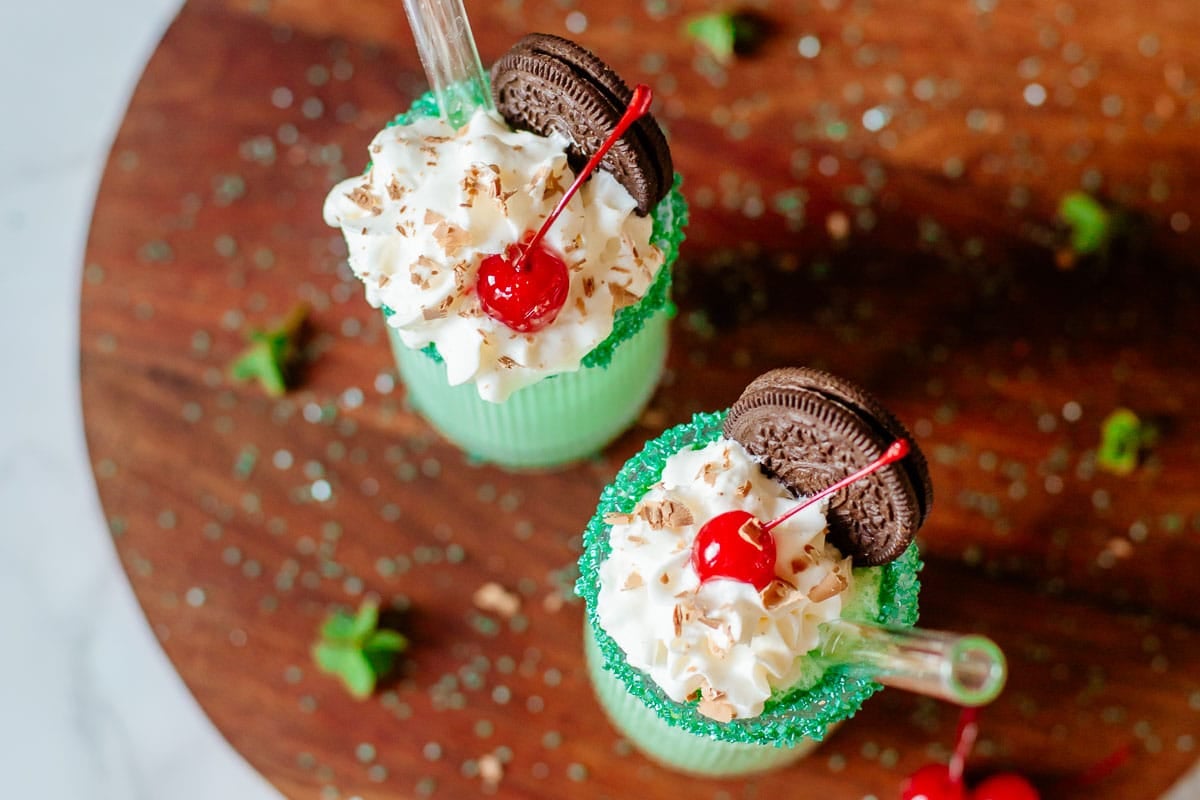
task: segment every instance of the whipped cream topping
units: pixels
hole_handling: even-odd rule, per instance
[[[772,530],[777,549],[776,580],[760,593],[750,584],[728,579],[712,579],[701,583],[691,563],[692,544],[702,524],[721,513],[741,508],[763,522],[776,518],[797,503],[782,486],[765,475],[751,455],[737,442],[722,438],[699,450],[684,450],[667,459],[661,481],[649,490],[630,515],[611,515],[611,554],[600,566],[597,608],[600,624],[624,651],[630,664],[648,674],[673,701],[684,702],[701,692],[700,712],[721,721],[758,715],[773,692],[795,684],[803,671],[803,656],[818,645],[818,625],[838,617],[852,592],[851,560],[826,541],[825,502],[812,505]]]
[[[427,117],[380,131],[370,145],[371,170],[335,185],[324,203],[325,222],[343,230],[352,270],[364,283],[368,303],[392,309],[388,322],[410,349],[434,344],[445,363],[451,386],[473,380],[482,399],[500,403],[516,390],[553,374],[577,370],[583,357],[611,333],[616,311],[641,299],[663,262],[662,251],[650,244],[652,219],[635,215],[635,200],[609,173],[597,170],[574,197],[542,241],[564,258],[571,280],[566,303],[553,323],[535,333],[518,333],[483,312],[474,287],[480,261],[535,232],[574,180],[565,155],[566,138],[510,130],[500,116],[480,110],[457,132],[439,118]]]

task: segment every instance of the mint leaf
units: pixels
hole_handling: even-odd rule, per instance
[[[685,25],[685,32],[692,39],[704,47],[722,64],[729,63],[735,55],[736,27],[733,13],[719,12],[691,18]]]
[[[1102,469],[1113,474],[1125,476],[1135,471],[1140,462],[1142,451],[1156,440],[1157,432],[1154,427],[1145,423],[1130,409],[1120,408],[1111,413],[1103,422],[1101,428],[1101,442],[1097,452],[1097,465]]]
[[[363,652],[354,651],[350,654],[339,673],[342,682],[353,697],[360,700],[368,698],[374,690],[379,674]]]
[[[364,650],[394,653],[402,652],[407,646],[407,638],[398,632],[389,630],[379,630],[371,634],[364,646]]]
[[[354,634],[356,641],[362,642],[376,629],[378,622],[378,606],[373,600],[366,600],[360,607],[353,623]]]
[[[349,657],[355,655],[356,649],[322,642],[313,646],[313,658],[319,669],[326,674],[339,675],[345,667]]]
[[[233,378],[240,381],[257,380],[262,388],[271,396],[282,396],[287,390],[287,375],[299,355],[299,339],[308,314],[308,307],[302,304],[297,306],[273,328],[266,330],[252,330],[247,336],[249,345],[230,366],[230,372]]]
[[[1107,246],[1111,237],[1113,225],[1110,213],[1092,196],[1083,192],[1072,192],[1061,198],[1058,209],[1058,216],[1068,227],[1068,247],[1075,256],[1082,256],[1102,252]]]
[[[358,639],[356,627],[356,617],[339,610],[326,619],[321,628],[321,636],[326,642],[347,643],[356,643]]]
[[[377,628],[379,621],[378,603],[373,600],[365,600],[354,614],[339,610],[329,615],[320,626],[320,640],[313,645],[312,652],[313,658],[321,672],[338,677],[353,697],[364,699],[372,693],[378,680],[391,670],[398,654],[407,648],[407,638],[397,631]]]
[[[757,45],[765,27],[761,20],[752,14],[726,11],[700,15],[690,18],[684,25],[684,34],[709,51],[720,64],[728,64],[740,53],[747,52]]]

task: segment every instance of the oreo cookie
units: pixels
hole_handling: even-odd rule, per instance
[[[578,173],[616,126],[632,98],[632,91],[609,66],[588,50],[570,40],[547,34],[528,34],[494,64],[491,71],[491,87],[496,108],[511,126],[543,135],[558,133],[570,140],[567,155],[572,168]],[[651,116],[645,115],[633,125],[602,160],[600,167],[611,173],[635,198],[638,214],[645,216],[667,194],[673,183],[674,169],[663,132]]]
[[[730,409],[724,424],[724,434],[740,443],[759,460],[770,475],[798,495],[810,496],[874,461],[899,437],[910,440],[910,455],[859,480],[831,497],[827,517],[830,541],[859,566],[882,565],[900,556],[907,548],[932,507],[932,490],[926,460],[903,425],[870,394],[848,381],[819,370],[804,368],[785,368],[768,372],[752,382]]]

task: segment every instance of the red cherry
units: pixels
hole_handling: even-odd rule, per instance
[[[716,516],[702,526],[693,544],[692,564],[702,582],[716,578],[727,578],[751,584],[758,590],[765,588],[775,577],[776,548],[773,536],[762,528],[748,511],[734,510]]]
[[[910,775],[901,787],[901,800],[967,800],[962,782],[951,779],[948,765],[940,764],[927,764]]]
[[[637,85],[628,107],[608,137],[599,147],[537,231],[528,237],[524,246],[510,245],[503,254],[488,255],[481,261],[476,287],[481,306],[488,315],[515,331],[532,332],[542,329],[553,321],[565,303],[569,287],[569,275],[566,265],[558,255],[541,244],[542,239],[583,183],[599,165],[602,159],[634,122],[648,112],[653,95],[648,86]]]
[[[1002,773],[989,777],[976,786],[969,800],[1040,800],[1040,796],[1036,789],[1021,775],[1013,773]]]
[[[701,528],[694,541],[691,559],[694,568],[702,582],[715,578],[727,578],[752,584],[761,592],[775,577],[776,547],[771,530],[805,508],[869,474],[904,457],[909,451],[908,440],[900,439],[892,443],[882,456],[861,469],[806,499],[773,520],[762,524],[745,510],[735,510],[723,513],[707,521]]]
[[[566,301],[569,287],[568,269],[562,259],[543,245],[522,246],[514,244],[508,247],[503,255],[495,254],[485,257],[479,266],[476,289],[481,306],[488,315],[515,331],[525,333],[537,331],[552,323]]]

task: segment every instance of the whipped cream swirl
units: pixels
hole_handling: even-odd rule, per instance
[[[624,651],[629,664],[647,673],[674,701],[684,702],[701,692],[700,712],[719,720],[758,716],[772,693],[795,684],[803,672],[802,657],[818,645],[818,625],[839,616],[852,591],[851,561],[825,540],[825,502],[806,508],[771,531],[777,547],[776,580],[761,592],[746,582],[716,578],[701,583],[690,561],[693,541],[703,523],[723,512],[740,508],[767,522],[798,503],[779,483],[766,476],[751,455],[737,442],[722,438],[701,449],[681,451],[667,459],[661,481],[645,494],[631,515],[614,515],[610,534],[611,554],[601,565],[597,607],[600,624]]]
[[[578,370],[583,357],[611,334],[615,311],[642,298],[664,260],[661,251],[650,243],[652,219],[635,215],[635,200],[609,173],[597,170],[576,195],[542,241],[564,258],[571,280],[566,303],[552,324],[535,333],[518,333],[483,312],[474,287],[480,261],[535,232],[575,178],[565,158],[566,138],[510,130],[500,117],[481,110],[457,132],[439,118],[427,117],[379,131],[369,148],[373,164],[366,174],[338,183],[324,201],[325,222],[343,230],[352,270],[364,282],[368,303],[392,309],[388,322],[410,349],[433,344],[445,363],[451,386],[473,380],[482,399],[500,403],[520,388],[557,373]]]

